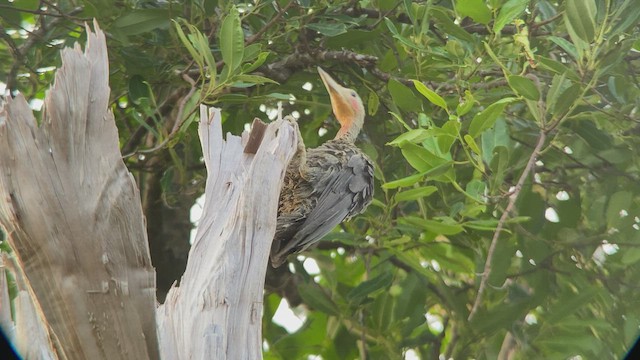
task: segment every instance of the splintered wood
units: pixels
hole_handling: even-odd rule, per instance
[[[195,241],[191,249],[185,273],[179,285],[170,290],[164,303],[158,310],[158,329],[163,357],[167,359],[261,359],[262,340],[261,335],[262,302],[265,275],[272,239],[275,232],[278,198],[286,167],[296,151],[297,137],[296,124],[285,120],[278,120],[261,129],[262,139],[244,134],[243,138],[227,134],[225,141],[222,133],[219,109],[201,107],[199,132],[208,175],[205,193],[206,200]],[[243,151],[248,141],[251,151]]]
[[[62,65],[45,100],[42,123],[39,127],[24,97],[8,98],[0,110],[0,224],[5,230],[24,277],[20,296],[32,295],[34,309],[29,311],[40,314],[46,335],[58,359],[159,359],[155,318],[155,274],[151,264],[139,193],[133,178],[123,163],[118,146],[118,135],[113,116],[109,109],[108,62],[105,36],[94,23],[96,32],[92,33],[87,26],[87,46],[83,53],[79,45],[62,51]],[[29,303],[21,298],[22,308],[28,308]]]

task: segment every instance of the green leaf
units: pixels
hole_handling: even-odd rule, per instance
[[[555,115],[561,115],[565,113],[571,106],[575,101],[579,99],[582,91],[580,84],[576,83],[569,87],[564,90],[559,96],[553,105],[551,109],[551,113]]]
[[[481,155],[482,153],[474,138],[468,134],[465,134],[463,138],[465,142],[471,149],[471,150],[475,152],[476,154]]]
[[[628,213],[632,204],[632,201],[634,197],[629,191],[618,191],[612,195],[609,199],[607,207],[606,215],[607,225],[612,228],[617,227],[623,217],[621,214],[625,211]]]
[[[496,148],[501,148],[505,150],[511,148],[509,135],[507,131],[507,127],[504,120],[497,120],[492,129],[488,129],[484,131],[481,137],[481,147],[483,159],[486,163],[491,164],[494,156],[497,152],[501,152]]]
[[[419,92],[433,104],[442,108],[449,113],[447,105],[444,99],[439,95],[433,91],[428,88],[421,82],[417,80],[413,80],[414,85]]]
[[[416,217],[404,217],[399,219],[400,222],[417,227],[435,234],[450,235],[454,235],[464,231],[463,225],[457,224],[449,224],[434,220],[429,220]]]
[[[497,306],[495,306],[488,311],[481,311],[468,325],[475,333],[487,335],[492,334],[498,329],[502,329],[507,328],[516,322],[526,314],[527,310],[526,304],[518,303],[508,303],[502,303]]]
[[[491,13],[483,0],[463,0],[455,2],[456,10],[461,16],[466,16],[470,17],[477,22],[485,25],[489,23],[491,19]]]
[[[408,111],[418,111],[420,108],[420,103],[410,88],[409,88],[395,79],[390,79],[388,83],[388,89],[391,95],[394,102],[401,110]]]
[[[633,265],[635,263],[639,261],[640,261],[640,248],[630,247],[624,250],[622,254],[621,263],[627,266]]]
[[[490,105],[484,110],[476,115],[472,120],[469,126],[468,134],[475,138],[485,130],[491,128],[502,113],[505,107],[510,103],[516,100],[515,98],[504,98]]]
[[[465,48],[461,43],[461,42],[454,39],[451,39],[447,41],[445,48],[448,54],[452,55],[457,58],[460,59],[464,59],[467,55],[467,53]]]
[[[498,223],[498,220],[472,220],[464,223],[462,223],[462,226],[466,228],[483,231],[495,231],[496,228]],[[508,233],[509,233],[508,229],[504,229],[502,230]]]
[[[548,39],[555,43],[555,44],[559,46],[568,54],[573,57],[574,60],[579,60],[579,56],[576,48],[574,44],[563,38],[555,36],[549,36]],[[564,74],[564,71],[560,72]]]
[[[580,292],[576,293],[570,292],[564,294],[564,296],[560,297],[555,305],[550,309],[549,314],[544,318],[551,324],[557,323],[564,318],[572,314],[586,304],[588,304],[601,288],[596,287],[592,287],[590,288],[580,289]]]
[[[380,101],[378,96],[375,91],[370,91],[367,104],[368,113],[371,117],[377,113],[379,107]]]
[[[278,100],[288,101],[292,100],[292,96],[291,94],[277,93],[271,93],[266,95],[267,97]]]
[[[435,20],[437,26],[442,29],[445,33],[467,43],[475,43],[475,38],[452,20],[453,16],[450,14],[448,9],[441,7],[437,6],[433,6],[430,13]]]
[[[524,100],[529,110],[529,112],[538,123],[542,123],[542,111],[540,107],[540,103],[537,101],[532,100],[525,98]]]
[[[516,75],[512,75],[508,77],[508,82],[512,89],[518,94],[528,99],[536,101],[540,99],[540,93],[537,87],[533,81],[523,76]]]
[[[298,285],[299,294],[307,305],[308,305],[312,308],[320,311],[327,314],[332,315],[338,315],[340,312],[338,307],[329,297],[322,289],[320,286],[314,283],[302,283]]]
[[[243,65],[242,72],[247,73],[249,73],[255,70],[259,67],[265,62],[267,58],[270,53],[268,52],[260,52],[258,55],[256,60],[251,64],[247,64]]]
[[[438,177],[444,174],[450,175],[447,173],[452,170],[453,161],[447,161],[428,170],[424,172],[416,174],[403,178],[382,184],[382,188],[387,189],[394,189],[400,187],[406,187],[411,186],[420,181],[425,177],[430,177],[436,180],[442,180]]]
[[[421,187],[398,192],[395,196],[396,202],[417,200],[418,199],[429,196],[437,191],[437,186],[425,186]]]
[[[431,169],[436,166],[446,162],[446,160],[436,155],[422,146],[407,142],[401,144],[402,153],[405,158],[413,168],[417,170],[422,172],[427,171]]]
[[[228,14],[224,19],[221,26],[219,38],[221,51],[223,60],[228,70],[228,75],[233,73],[241,64],[244,54],[244,37],[238,12],[236,8],[232,7]]]
[[[569,86],[565,74],[560,75],[554,74],[551,85],[547,93],[546,101],[547,112],[554,113],[551,111],[558,100],[559,94]]]
[[[597,10],[596,5],[594,0],[565,0],[565,11],[564,18],[568,28],[570,35],[575,42],[573,34],[587,43],[591,43],[595,37],[595,23]]]
[[[410,48],[422,51],[425,50],[409,39],[400,34],[395,26],[391,20],[385,17],[385,23],[390,32],[394,35],[392,36],[399,41],[404,45]]]
[[[438,133],[437,137],[436,137],[440,156],[449,158],[451,157],[447,157],[453,144],[459,137],[460,133],[461,123],[457,120],[448,120],[442,127]],[[426,146],[427,142],[422,145]]]
[[[396,27],[393,23],[389,18],[385,17],[385,23],[390,32],[394,35],[399,35],[399,33]]]
[[[443,269],[461,274],[471,274],[474,270],[475,266],[474,262],[465,254],[458,251],[452,244],[445,242],[435,242],[428,247],[428,256],[438,262]]]
[[[209,46],[207,38],[194,26],[183,20],[174,21],[174,27],[181,41],[199,67],[201,72],[208,71],[210,83],[210,87],[215,84],[216,74],[216,63]],[[188,33],[183,32],[181,22],[188,29]]]
[[[113,23],[114,27],[127,36],[145,33],[160,28],[165,29],[169,27],[169,12],[165,9],[141,9],[131,11],[120,17]]]
[[[356,287],[351,290],[346,296],[346,300],[352,303],[358,304],[371,294],[379,290],[387,288],[391,284],[393,280],[393,274],[390,272],[383,272],[383,273],[372,279],[365,281],[361,283]]]
[[[410,0],[403,0],[405,10],[409,17],[412,24],[416,25],[415,12],[413,11],[412,4],[413,2]]]
[[[637,0],[626,0],[624,4],[620,6],[617,10],[618,14],[620,14],[619,21],[611,23],[613,29],[610,31],[608,36],[613,36],[625,31],[632,26],[636,26],[640,18],[640,6],[637,6]]]
[[[496,64],[502,68],[504,73],[509,73],[508,69],[506,67],[500,60],[495,53],[489,43],[485,41],[484,43],[483,41],[483,46],[485,50],[487,53]]]
[[[493,27],[493,31],[498,34],[504,27],[506,25],[510,23],[519,16],[523,13],[527,6],[531,2],[528,0],[508,0],[501,8],[500,6],[500,11],[495,21]]]
[[[322,23],[316,23],[306,24],[306,28],[316,31],[325,36],[332,37],[342,34],[346,33],[347,31],[346,25],[343,23],[330,23],[324,22]]]
[[[418,182],[419,181],[421,181],[424,176],[422,173],[418,173],[420,174],[416,174],[403,178],[399,179],[382,184],[381,188],[386,189],[393,189],[401,187],[406,187],[411,186]]]
[[[423,173],[423,176],[434,180],[441,181],[449,182],[455,180],[455,174],[452,170],[453,163],[451,160],[436,166],[429,170]],[[440,175],[444,175],[443,177]]]
[[[431,131],[424,129],[413,129],[401,134],[395,139],[387,143],[387,145],[399,145],[404,142],[408,142],[419,143],[423,141],[431,135]]]
[[[251,45],[245,47],[242,62],[245,63],[251,61],[252,61],[258,57],[261,53],[262,45],[258,43],[253,43],[255,44],[249,44]]]
[[[486,184],[480,180],[474,179],[468,183],[465,190],[467,194],[471,196],[472,198],[481,203],[485,202],[484,201],[483,198],[485,195]]]
[[[456,114],[461,117],[465,115],[472,109],[475,102],[475,99],[473,95],[469,90],[465,90],[465,95],[464,100],[463,102],[458,104],[456,108]]]
[[[267,83],[278,84],[277,82],[271,79],[262,76],[256,75],[244,74],[240,74],[242,75],[238,75],[233,78],[234,80],[253,84],[263,84]]]
[[[146,98],[150,98],[151,93],[151,89],[147,83],[141,75],[135,75],[130,78],[129,83],[129,100],[135,104],[139,104],[141,99]]]

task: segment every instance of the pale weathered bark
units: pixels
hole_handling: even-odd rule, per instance
[[[174,286],[169,292],[165,302],[158,310],[157,316],[162,358],[168,359],[261,359],[261,326],[264,279],[272,239],[275,232],[278,198],[285,169],[295,152],[298,138],[294,122],[279,120],[269,125],[254,155],[255,146],[248,146],[249,151],[244,151],[248,136],[241,138],[229,134],[224,141],[219,110],[202,107],[199,131],[208,175],[205,193],[206,201],[195,241],[190,252],[186,270],[179,286]]]
[[[88,42],[84,54],[78,46],[62,51],[62,67],[58,70],[54,85],[47,96],[41,126],[37,124],[27,103],[21,95],[8,101],[0,111],[0,223],[8,232],[8,239],[23,272],[37,311],[42,313],[46,325],[45,332],[55,346],[58,358],[81,359],[143,359],[159,357],[155,321],[155,275],[151,264],[139,194],[134,181],[121,159],[113,114],[109,111],[108,62],[105,36],[96,26],[96,34],[87,29]]]

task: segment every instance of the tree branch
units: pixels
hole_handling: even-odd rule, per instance
[[[80,7],[76,7],[67,14],[61,14],[41,13],[41,26],[30,33],[26,41],[21,46],[17,47],[11,44],[3,34],[3,36],[12,50],[15,61],[8,72],[6,80],[6,89],[12,92],[17,89],[17,78],[18,72],[21,66],[27,66],[24,62],[26,53],[38,42],[38,39],[42,39],[48,28],[52,28],[64,20],[84,10]],[[47,23],[44,16],[51,16],[55,18]],[[0,31],[5,34],[4,30],[0,24]],[[21,12],[25,10],[17,10]]]
[[[278,11],[278,13],[257,32],[253,35],[249,37],[245,40],[245,46],[252,44],[261,38],[263,34],[277,22],[279,21],[289,8],[291,8],[296,2],[291,0],[286,6]]]
[[[488,280],[491,273],[493,259],[500,234],[505,225],[510,213],[513,209],[525,181],[534,167],[537,158],[541,151],[546,139],[546,131],[541,127],[537,143],[509,199],[508,204],[499,220],[488,251],[483,273],[479,275],[482,277],[478,291],[472,308],[468,317],[468,321],[472,321],[477,312],[488,284]]]

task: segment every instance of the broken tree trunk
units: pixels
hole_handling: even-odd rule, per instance
[[[278,198],[285,170],[295,152],[298,139],[295,123],[284,120],[276,121],[265,128],[254,124],[251,140],[246,132],[242,138],[228,134],[225,141],[222,135],[220,111],[201,107],[199,133],[208,174],[205,192],[205,204],[195,241],[190,251],[186,270],[179,286],[172,287],[157,314],[161,353],[165,359],[260,359],[262,346],[261,327],[264,281],[271,243],[275,232]],[[259,128],[265,133],[261,136],[257,134]]]
[[[139,194],[133,178],[122,161],[118,146],[118,135],[113,116],[109,110],[108,63],[105,37],[95,24],[96,34],[87,27],[88,41],[84,54],[78,46],[62,51],[62,65],[46,98],[41,127],[37,123],[23,95],[8,100],[0,112],[0,223],[5,229],[37,311],[45,324],[45,331],[59,359],[155,359],[159,357],[155,321],[155,275],[151,264]]]
[[[261,359],[261,323],[264,280],[272,240],[275,232],[278,198],[285,170],[296,150],[299,133],[293,120],[279,120],[269,125],[255,123],[251,135],[222,137],[220,110],[202,107],[199,130],[205,162],[208,172],[205,208],[181,283],[170,290],[164,305],[155,308],[155,276],[150,260],[138,190],[133,179],[121,159],[113,114],[109,110],[108,66],[105,37],[96,25],[95,35],[87,28],[88,46],[83,54],[78,46],[63,51],[63,64],[46,99],[42,123],[39,127],[22,95],[0,106],[0,225],[5,229],[18,265],[9,268],[19,277],[15,319],[11,319],[6,282],[0,280],[0,323],[22,354],[35,358],[86,359],[167,359]]]

